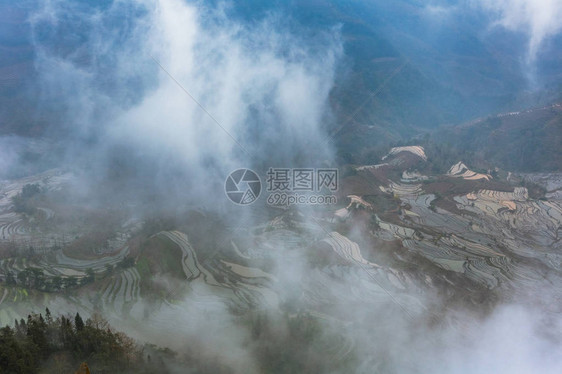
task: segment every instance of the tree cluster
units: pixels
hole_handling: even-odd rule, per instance
[[[51,373],[74,373],[82,362],[87,362],[92,372],[97,374],[108,373],[151,373],[160,371],[144,360],[142,347],[138,346],[133,340],[124,334],[113,330],[105,320],[95,316],[85,321],[78,313],[73,317],[61,316],[55,319],[47,308],[45,314],[30,314],[26,319],[16,320],[14,326],[6,326],[0,329],[0,373],[12,374]]]

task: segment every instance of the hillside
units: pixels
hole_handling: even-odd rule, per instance
[[[116,331],[98,315],[84,321],[80,315],[71,316],[53,316],[47,307],[45,315],[32,313],[25,319],[15,320],[15,325],[7,325],[0,329],[0,372],[13,374],[52,373],[71,373],[80,367],[79,374],[89,367],[88,373],[170,373],[163,360],[172,361],[174,356],[169,352],[150,347],[141,347],[125,334]]]
[[[400,146],[415,143],[423,146],[431,160],[429,166],[433,172],[445,173],[454,164],[462,160],[471,164],[473,168],[483,172],[497,168],[513,172],[560,172],[562,168],[562,108],[560,103],[546,106],[486,116],[455,126],[442,126],[430,131],[420,130],[408,139],[408,135],[391,143],[396,146]],[[343,162],[358,163],[368,163],[384,155],[387,145],[370,140],[379,130],[367,127],[359,127],[351,134],[342,134],[338,139],[340,143],[339,156]],[[379,134],[380,138],[384,138],[385,134]]]
[[[49,0],[0,0],[0,374],[153,374],[283,374],[562,373],[562,1],[508,0],[156,0]]]
[[[341,34],[344,52],[330,100],[339,123],[345,125],[341,133],[367,132],[372,142],[396,141],[411,136],[412,132],[447,124],[457,124],[492,113],[503,112],[550,102],[559,97],[561,78],[554,67],[560,65],[562,57],[558,52],[561,39],[553,39],[536,69],[538,87],[529,90],[528,72],[518,63],[525,51],[512,46],[525,44],[520,35],[508,33],[500,29],[489,29],[486,33],[482,32],[492,20],[474,7],[461,14],[453,12],[446,17],[434,12],[428,4],[404,0],[392,2],[336,1],[263,2],[247,0],[231,4],[226,10],[231,18],[250,26],[268,17],[284,14],[283,29],[320,43],[322,32],[336,27]],[[80,56],[79,51],[90,43],[88,23],[80,30],[72,18],[66,19],[59,29],[68,29],[77,34],[77,38],[60,38],[60,33],[43,32],[40,25],[32,25],[27,21],[38,5],[34,0],[17,4],[6,1],[0,3],[4,20],[0,43],[3,53],[0,62],[0,96],[5,103],[0,112],[0,134],[16,134],[30,136],[57,133],[67,108],[46,90],[41,81],[44,67],[37,65],[37,47],[50,49],[80,64],[87,62],[88,56]],[[129,89],[109,81],[103,82],[105,93],[117,97]],[[138,78],[131,78],[140,90],[127,93],[129,101],[142,92],[142,85]],[[130,31],[125,25],[111,25],[125,35]],[[456,1],[443,4],[443,9],[454,9]],[[100,11],[110,4],[99,4]]]
[[[434,172],[432,155],[420,145],[394,147],[375,165],[347,165],[338,195],[339,204],[306,211],[267,209],[248,220],[241,220],[236,228],[225,226],[224,218],[205,211],[188,211],[168,217],[160,213],[143,222],[133,220],[125,214],[82,207],[78,202],[61,204],[59,193],[75,178],[70,174],[57,171],[13,182],[2,189],[0,229],[2,233],[0,269],[0,321],[4,324],[21,319],[38,305],[46,305],[57,313],[73,310],[87,317],[98,313],[142,341],[149,341],[189,355],[188,363],[204,372],[217,372],[233,365],[241,372],[252,370],[259,373],[320,372],[335,367],[342,372],[355,369],[366,357],[379,362],[385,357],[385,348],[373,343],[371,335],[357,335],[355,328],[376,335],[383,332],[356,315],[366,312],[408,323],[421,324],[428,319],[464,339],[465,329],[454,317],[458,313],[470,313],[469,325],[489,316],[501,305],[515,302],[559,313],[558,306],[547,303],[537,292],[547,284],[561,283],[558,231],[562,223],[562,206],[559,198],[560,176],[556,174],[519,174],[501,171],[479,172],[467,161],[453,162],[445,172]],[[214,345],[243,347],[236,357],[253,357],[234,361],[224,355],[213,367]],[[25,211],[14,211],[21,199],[25,199]],[[366,353],[363,349],[374,346],[378,349]],[[206,348],[196,348],[200,339]],[[552,289],[553,297],[559,297],[557,289]],[[221,335],[225,329],[235,335]]]
[[[439,135],[434,137],[434,141],[444,143],[460,152],[473,152],[472,161],[478,165],[496,165],[505,170],[524,172],[554,172],[562,170],[562,104],[556,104],[549,106],[491,116],[452,128],[443,129],[439,130]]]

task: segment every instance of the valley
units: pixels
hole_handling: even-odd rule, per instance
[[[52,204],[58,193],[72,184],[72,174],[54,170],[21,180],[5,181],[2,185],[2,258],[0,262],[1,298],[0,323],[5,324],[22,317],[30,310],[46,306],[55,311],[70,308],[86,316],[96,312],[121,326],[134,326],[140,337],[143,333],[140,327],[157,316],[180,307],[177,301],[185,298],[202,310],[214,310],[226,307],[236,313],[247,313],[252,310],[301,310],[326,321],[351,322],[338,305],[362,303],[389,304],[407,316],[442,313],[427,303],[427,296],[436,292],[451,300],[460,309],[513,301],[535,292],[545,284],[559,284],[561,275],[562,202],[553,191],[559,188],[560,174],[510,174],[511,181],[473,172],[460,160],[447,174],[433,175],[422,146],[393,148],[377,166],[353,166],[354,173],[343,178],[340,201],[343,206],[303,213],[295,209],[274,213],[269,222],[254,222],[248,229],[251,237],[227,236],[211,257],[189,239],[189,222],[183,222],[177,229],[152,233],[143,232],[143,223],[123,215],[117,231],[92,235],[85,227],[60,220],[50,227],[49,222],[57,220],[60,208]],[[34,184],[40,185],[39,197],[34,196],[27,213],[14,211],[13,199],[26,187]],[[513,180],[527,180],[547,186],[548,195],[531,199],[526,187],[514,184]],[[83,221],[99,212],[80,210]],[[100,249],[96,235],[106,238]],[[544,306],[560,312],[555,304]],[[551,296],[559,300],[559,289]],[[81,245],[82,251],[68,250]],[[336,297],[345,301],[333,304]]]
[[[477,1],[350,0],[276,1],[241,0],[71,1],[0,1],[0,374],[289,374],[562,373],[562,2],[529,0]]]

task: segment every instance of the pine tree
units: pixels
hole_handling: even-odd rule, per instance
[[[45,310],[46,314],[46,318],[47,324],[51,325],[53,321],[52,320],[52,316],[50,311],[48,307],[47,306]]]
[[[79,314],[78,312],[75,317],[75,326],[77,331],[79,332],[83,330],[84,328],[84,324],[83,320]]]

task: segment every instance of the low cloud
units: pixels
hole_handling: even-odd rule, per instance
[[[238,167],[274,167],[315,166],[332,160],[333,152],[325,143],[325,127],[332,119],[328,100],[342,52],[339,29],[333,28],[308,41],[291,31],[282,18],[273,15],[252,24],[241,24],[226,17],[227,8],[211,9],[177,0],[146,1],[117,1],[105,7],[55,1],[47,2],[31,19],[37,56],[36,64],[45,101],[56,106],[64,120],[54,130],[68,146],[67,165],[88,169],[84,182],[95,186],[96,178],[122,178],[132,186],[138,186],[133,195],[144,189],[165,197],[157,203],[174,206],[184,199],[213,209],[219,196],[224,197],[222,185],[227,174]],[[529,372],[541,367],[543,373],[558,372],[559,365],[555,360],[558,346],[535,332],[536,312],[513,307],[501,308],[484,321],[468,316],[460,316],[461,324],[439,328],[429,328],[425,315],[416,315],[412,324],[380,288],[376,287],[361,269],[344,273],[345,267],[333,266],[331,275],[309,267],[303,257],[279,256],[274,265],[280,288],[290,296],[300,297],[307,276],[325,288],[322,301],[355,323],[334,327],[334,331],[349,336],[350,345],[357,353],[363,372],[372,372],[375,362],[383,372],[425,372]],[[157,331],[139,332],[136,336],[154,338],[157,343],[178,348],[196,341],[207,356],[220,355],[224,364],[241,373],[260,372],[249,341],[252,334],[221,306],[212,314],[197,309],[195,303],[188,299],[152,317],[163,324]],[[498,24],[512,30],[522,29],[529,34],[529,62],[534,60],[543,41],[559,31],[560,5],[553,1],[542,1],[550,13],[529,0],[481,1],[482,6],[499,14]],[[429,10],[441,15],[445,8],[434,8]],[[199,101],[198,105],[182,88]],[[347,279],[336,278],[343,273]],[[421,299],[428,295],[413,295]]]
[[[476,2],[484,9],[493,12],[496,17],[495,24],[503,27],[511,31],[523,32],[528,35],[527,60],[527,64],[533,64],[539,54],[544,42],[549,38],[559,33],[562,29],[562,3],[557,0],[477,0]]]
[[[226,16],[227,6],[213,9],[177,0],[163,0],[157,2],[131,1],[115,2],[105,8],[58,1],[50,2],[31,18],[37,55],[36,66],[41,78],[43,97],[64,114],[63,124],[57,124],[59,133],[69,145],[69,160],[73,163],[84,158],[90,170],[101,175],[125,175],[140,179],[143,186],[172,198],[187,193],[195,201],[208,200],[212,191],[223,196],[222,183],[230,171],[240,167],[266,167],[272,164],[291,166],[312,159],[324,161],[332,158],[330,147],[323,146],[324,128],[332,119],[328,98],[342,51],[338,28],[330,29],[309,40],[299,37],[280,16],[271,15],[250,25],[235,22]]]

